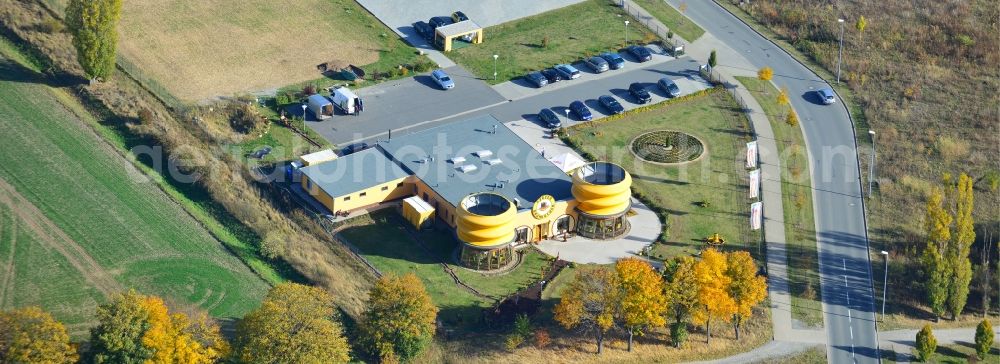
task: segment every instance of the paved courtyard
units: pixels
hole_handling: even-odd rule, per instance
[[[537,248],[548,255],[557,256],[563,260],[579,263],[611,264],[622,258],[635,257],[647,246],[654,243],[662,230],[662,225],[654,212],[637,200],[633,199],[633,209],[637,214],[629,218],[631,229],[627,235],[619,239],[604,241],[591,240],[577,236],[571,238],[564,242],[560,240],[547,240],[538,244]]]

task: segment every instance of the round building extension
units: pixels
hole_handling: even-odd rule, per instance
[[[601,240],[615,239],[628,233],[630,226],[626,216],[631,207],[631,175],[621,167],[615,164],[606,162],[593,162],[580,167],[573,175],[572,193],[577,202],[578,220],[576,226],[577,234],[587,238]]]
[[[511,245],[515,238],[515,230],[514,221],[516,210],[513,203],[503,196],[498,194],[486,192],[471,194],[462,199],[458,207],[456,215],[456,235],[462,244],[460,256],[460,263],[467,268],[478,270],[497,270],[517,262]]]

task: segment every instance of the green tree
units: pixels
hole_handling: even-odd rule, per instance
[[[559,302],[554,309],[554,319],[566,329],[576,329],[586,334],[592,334],[596,336],[598,354],[602,353],[604,334],[613,327],[615,310],[618,300],[618,293],[616,275],[604,268],[580,269],[573,279],[563,291]]]
[[[709,58],[708,59],[708,63],[711,68],[715,68],[717,63],[717,57],[716,50],[713,49],[710,54]]]
[[[726,252],[727,265],[726,275],[731,281],[727,289],[730,297],[734,300],[736,308],[733,318],[736,340],[739,340],[741,324],[752,315],[752,308],[764,300],[767,296],[767,287],[766,280],[762,277],[757,275],[758,268],[749,253],[745,251]]]
[[[660,275],[656,273],[650,264],[637,258],[627,258],[618,261],[615,266],[620,297],[619,306],[617,313],[618,319],[628,334],[628,351],[631,352],[633,345],[633,338],[635,333],[642,334],[645,329],[652,327],[661,327],[666,323],[663,314],[667,308],[662,279]]]
[[[919,361],[926,361],[930,359],[935,352],[937,347],[937,342],[932,332],[931,326],[929,324],[925,324],[923,328],[916,334],[916,347]]]
[[[73,43],[77,51],[78,61],[85,73],[92,81],[106,79],[113,73],[115,66],[118,39],[117,26],[121,16],[122,0],[70,0],[66,10],[66,21],[70,32],[73,36]]]
[[[344,363],[350,360],[348,343],[344,337],[341,324],[335,317],[335,309],[330,294],[320,288],[292,283],[283,283],[272,288],[267,294],[260,307],[249,313],[238,323],[233,346],[233,356],[236,361],[248,363]]]
[[[975,346],[977,355],[981,359],[985,359],[991,347],[994,340],[994,335],[991,323],[986,319],[985,319],[977,326],[975,336]]]
[[[925,283],[926,294],[930,308],[936,317],[940,317],[945,311],[945,305],[948,294],[948,282],[951,275],[949,263],[944,259],[951,237],[950,226],[952,218],[942,205],[943,195],[940,189],[935,188],[929,197],[926,209],[926,215],[924,223],[927,236],[927,244],[921,259],[926,278]]]
[[[142,339],[152,326],[151,315],[146,306],[146,297],[139,294],[134,291],[113,295],[109,302],[98,306],[96,312],[97,326],[91,329],[90,354],[93,362],[98,364],[105,363],[141,363],[153,359],[154,349],[143,344]]]
[[[862,15],[857,20],[855,24],[855,27],[858,32],[859,36],[859,39],[862,38],[864,32],[867,26],[867,22],[866,18]]]
[[[952,241],[946,252],[946,259],[951,267],[952,276],[949,281],[948,290],[947,308],[952,315],[953,319],[960,315],[967,302],[972,276],[972,265],[970,259],[971,246],[975,240],[976,234],[974,230],[973,211],[973,180],[963,172],[959,177],[955,193],[956,199],[955,208],[954,231],[951,235]]]
[[[379,279],[370,291],[367,311],[363,315],[360,325],[362,340],[370,352],[384,359],[395,358],[406,360],[415,356],[424,348],[431,339],[434,332],[438,310],[429,297],[423,284],[413,272],[401,276],[387,275]]]
[[[676,258],[666,265],[665,274],[665,296],[667,300],[667,313],[674,321],[671,325],[671,340],[674,346],[678,347],[686,340],[688,321],[696,308],[699,289],[697,278],[694,273],[694,269],[696,262],[692,257],[685,256]]]
[[[8,311],[0,311],[0,363],[40,363],[67,364],[76,362],[78,358],[74,345],[70,343],[70,339],[63,324],[57,321],[48,313],[37,307],[27,307]]]

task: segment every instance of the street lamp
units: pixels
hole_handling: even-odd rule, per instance
[[[303,122],[307,121],[306,120],[306,116],[307,104],[303,103],[301,106],[301,107],[303,111]]]
[[[843,44],[844,26],[845,20],[842,18],[838,18],[838,23],[840,23],[841,29],[839,43],[838,61],[837,70],[837,84],[840,85],[841,67],[843,48]]]
[[[874,166],[876,154],[875,143],[875,131],[869,130],[868,132],[871,138],[872,142],[872,152],[870,160],[869,186],[868,197],[871,198],[873,190],[873,186],[875,166]]]
[[[497,72],[497,63],[498,55],[494,54],[493,56],[494,62],[494,74],[493,72],[494,78],[494,82],[495,80],[496,82],[498,73]]]
[[[564,109],[565,116],[568,121],[569,119],[570,110],[569,108],[565,108],[567,109]]]
[[[885,317],[886,295],[887,284],[888,262],[888,252],[883,250],[881,253],[885,262],[885,270],[883,282],[884,284],[883,289],[882,316],[882,320],[884,323]]]
[[[625,29],[625,45],[628,46],[628,26],[630,22],[627,20],[624,21]]]

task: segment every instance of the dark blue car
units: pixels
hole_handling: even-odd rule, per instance
[[[607,61],[611,69],[614,70],[620,69],[624,67],[625,63],[624,59],[617,53],[605,52],[600,55],[600,57]]]
[[[652,54],[646,47],[638,45],[632,45],[627,48],[627,51],[637,59],[639,63],[649,61],[652,59]]]
[[[587,121],[592,120],[592,114],[590,110],[583,102],[579,101],[574,101],[569,105],[570,110],[578,116],[580,120]]]
[[[612,114],[618,114],[624,112],[624,108],[616,99],[609,95],[603,95],[598,98],[599,103],[600,103]]]

